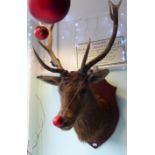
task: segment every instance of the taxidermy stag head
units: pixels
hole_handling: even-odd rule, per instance
[[[109,1],[110,16],[113,22],[113,30],[112,35],[107,46],[103,52],[93,59],[90,62],[86,63],[90,47],[91,42],[89,41],[88,45],[85,52],[81,65],[80,69],[76,71],[72,71],[70,72],[64,69],[60,61],[54,54],[52,47],[52,33],[53,25],[50,25],[48,31],[49,29],[48,45],[44,45],[40,40],[39,44],[47,51],[51,58],[51,63],[54,67],[50,67],[44,63],[37,53],[35,49],[33,48],[36,57],[39,62],[42,66],[44,68],[49,71],[53,73],[58,73],[60,76],[46,76],[42,75],[37,77],[39,79],[50,84],[58,86],[61,99],[61,105],[60,110],[57,116],[53,120],[53,124],[57,127],[63,130],[68,130],[74,128],[80,140],[91,144],[96,141],[97,142],[104,138],[102,142],[107,140],[113,132],[116,126],[118,119],[118,109],[117,104],[113,105],[104,99],[99,98],[97,94],[90,88],[91,84],[96,83],[103,81],[108,74],[110,70],[106,69],[94,71],[90,69],[98,62],[105,58],[111,49],[115,40],[117,34],[118,24],[118,11],[122,0],[116,5]]]

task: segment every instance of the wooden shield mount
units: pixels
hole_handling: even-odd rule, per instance
[[[103,135],[99,138],[97,139],[93,139],[95,140],[89,143],[92,147],[96,149],[97,148],[103,144],[106,140],[108,140],[113,133],[116,127],[119,117],[119,112],[116,99],[116,87],[115,87],[110,84],[105,80],[102,81],[96,84],[93,84],[90,86],[92,90],[96,92],[99,96],[103,98],[111,104],[112,111],[113,117],[113,119],[111,125],[111,129],[105,132],[107,133]]]

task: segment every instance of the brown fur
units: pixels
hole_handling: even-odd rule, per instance
[[[105,101],[99,97],[92,94],[92,93],[90,90],[89,98],[87,102],[89,102],[89,106],[87,106],[85,107],[76,121],[74,125],[74,128],[80,140],[83,141],[90,142],[90,143],[98,139],[105,134],[106,134],[107,130],[110,130],[111,125],[112,121],[112,115],[110,111],[111,109],[110,105]]]
[[[107,139],[112,133],[113,132],[117,122],[118,118],[118,112],[117,105],[105,100],[105,99],[97,94],[98,93],[94,91],[88,86],[91,85],[87,83],[87,81],[80,80],[79,77],[78,72],[71,72],[68,78],[62,79],[62,80],[59,86],[60,90],[61,100],[61,107],[60,111],[58,115],[60,115],[64,117],[67,122],[69,127],[74,127],[75,130],[80,140],[83,141],[90,143],[101,138]],[[81,96],[80,94],[80,90],[84,88],[88,91]],[[68,118],[67,115],[68,113],[72,113],[72,117]],[[65,128],[61,128],[65,130],[67,129]]]

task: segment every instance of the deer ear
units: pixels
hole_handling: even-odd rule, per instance
[[[55,86],[59,85],[60,81],[61,81],[61,77],[51,76],[37,76],[37,78],[47,83],[54,85],[57,85]]]
[[[91,83],[95,83],[100,82],[100,81],[105,79],[105,77],[109,74],[109,70],[107,69],[103,69],[105,70],[99,70],[92,73],[91,72],[89,76],[88,74],[88,82]]]

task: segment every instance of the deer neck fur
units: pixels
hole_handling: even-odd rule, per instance
[[[95,94],[90,89],[88,92],[88,96],[86,106],[82,110],[74,125],[74,128],[78,136],[81,141],[91,142],[103,135],[106,129],[108,128],[111,121],[111,117],[109,114],[109,109],[110,111],[109,105],[105,101]]]

